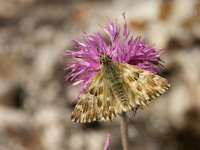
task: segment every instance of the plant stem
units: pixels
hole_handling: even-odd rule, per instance
[[[120,115],[120,120],[121,134],[122,144],[123,150],[128,150],[128,126],[126,120],[126,114],[124,113],[122,113],[121,117]]]

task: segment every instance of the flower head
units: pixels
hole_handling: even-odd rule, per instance
[[[145,40],[138,37],[134,38],[130,33],[128,29],[127,24],[125,17],[125,14],[123,14],[124,22],[121,32],[121,26],[116,22],[110,22],[107,26],[102,27],[107,36],[108,36],[108,40],[105,38],[103,36],[100,32],[96,32],[92,35],[86,33],[82,33],[82,41],[75,40],[71,41],[75,44],[75,49],[67,51],[67,55],[72,59],[71,63],[67,65],[67,69],[69,70],[69,74],[65,78],[75,81],[73,85],[77,85],[82,84],[82,92],[84,90],[89,82],[98,70],[101,68],[100,59],[101,54],[105,54],[109,56],[113,61],[121,63],[126,63],[137,66],[142,69],[147,70],[155,74],[157,73],[156,68],[158,66],[162,66],[160,56],[164,52],[161,50],[156,50],[153,45],[148,45]]]

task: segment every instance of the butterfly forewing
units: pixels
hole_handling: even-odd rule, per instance
[[[134,97],[133,99],[130,99],[130,103],[133,109],[139,107],[145,106],[149,104],[150,101],[156,98],[164,93],[170,86],[167,80],[166,79],[159,76],[151,73],[148,71],[147,71],[140,69],[128,64],[119,64],[119,68],[120,66],[122,73],[123,71],[123,78],[126,84],[130,87],[129,94],[130,96],[131,92]]]
[[[117,111],[120,107],[119,103],[115,99],[114,95],[111,88],[106,84],[102,75],[101,71],[98,71],[89,84],[86,89],[80,97],[78,104],[76,105],[74,110],[72,113],[71,117],[72,121],[77,122],[84,122],[101,121],[105,121],[109,120],[111,121],[116,115],[116,113],[119,113],[120,109]]]

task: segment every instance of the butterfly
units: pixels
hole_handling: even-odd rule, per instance
[[[79,98],[79,100],[74,109],[71,116],[71,120],[75,122],[81,122],[83,123],[97,121],[107,121],[110,120],[111,122],[116,115],[121,114],[130,110],[136,111],[139,107],[147,106],[150,102],[152,100],[163,94],[171,86],[166,79],[157,75],[153,74],[148,71],[144,70],[132,65],[125,63],[118,63],[113,61],[108,55],[102,54],[100,57],[101,68],[98,70],[87,86],[83,93]]]

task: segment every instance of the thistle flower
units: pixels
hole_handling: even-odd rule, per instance
[[[125,14],[123,14],[124,22],[122,27],[117,22],[111,22],[102,28],[108,37],[107,41],[100,32],[96,32],[92,35],[86,33],[82,33],[82,41],[75,40],[71,41],[75,44],[75,49],[67,51],[67,55],[72,59],[71,63],[67,65],[67,70],[69,70],[69,74],[65,78],[74,81],[74,85],[82,85],[80,95],[82,92],[95,74],[101,67],[100,60],[100,56],[102,53],[108,55],[113,61],[121,63],[127,63],[138,67],[142,69],[147,70],[155,74],[157,74],[156,67],[161,66],[161,62],[160,55],[164,52],[161,50],[156,50],[154,45],[147,45],[146,40],[139,37],[134,38],[132,34],[130,34],[126,21]]]

